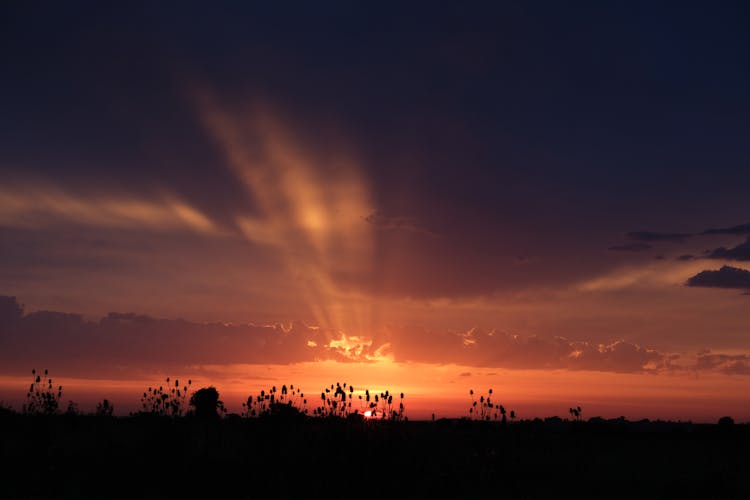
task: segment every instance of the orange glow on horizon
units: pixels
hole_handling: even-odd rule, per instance
[[[346,363],[323,361],[289,365],[237,365],[193,366],[183,374],[170,374],[179,379],[193,379],[193,389],[210,386],[216,387],[230,412],[240,412],[242,401],[274,385],[293,384],[306,395],[310,412],[317,406],[320,392],[335,382],[347,382],[356,389],[352,408],[365,412],[356,396],[368,389],[372,395],[388,390],[393,394],[405,393],[405,416],[415,420],[429,420],[434,413],[437,418],[467,417],[471,402],[470,389],[475,390],[475,398],[492,388],[495,402],[515,411],[519,419],[542,418],[555,415],[565,417],[569,406],[582,406],[584,418],[599,416],[610,418],[624,416],[630,420],[651,419],[716,422],[720,416],[730,415],[739,422],[750,421],[750,403],[744,395],[750,393],[750,377],[710,374],[698,376],[686,374],[655,375],[649,374],[619,374],[600,372],[556,370],[492,370],[456,365],[439,365],[383,362],[363,363]],[[83,411],[90,411],[103,397],[112,400],[119,415],[136,410],[140,396],[147,386],[158,386],[168,374],[155,373],[149,378],[106,380],[58,377],[51,373],[55,382],[64,386],[63,401],[76,400]],[[30,377],[4,376],[0,378],[1,393],[16,396],[5,400],[19,411]]]

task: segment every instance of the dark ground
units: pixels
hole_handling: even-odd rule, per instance
[[[319,419],[250,419],[228,418],[218,421],[140,417],[114,418],[83,416],[34,417],[11,414],[0,417],[2,498],[301,498],[465,498],[476,495],[485,498],[651,498],[750,499],[750,426],[627,421],[571,422],[524,421],[506,425],[458,420],[430,422],[354,422]]]

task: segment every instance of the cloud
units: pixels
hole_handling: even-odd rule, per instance
[[[525,336],[494,330],[487,331],[475,328],[462,332],[437,332],[414,327],[392,331],[389,338],[394,361],[444,363],[458,363],[470,366],[497,367],[523,369],[549,369],[592,370],[618,372],[649,372],[667,368],[671,360],[671,355],[622,340],[605,343],[596,343],[570,339],[560,336],[549,337]]]
[[[372,337],[352,336],[299,322],[272,325],[212,323],[200,323],[177,319],[162,319],[131,313],[111,313],[98,320],[86,320],[82,315],[52,311],[25,312],[14,297],[0,297],[0,366],[10,371],[22,371],[42,366],[73,376],[119,377],[149,371],[205,365],[244,364],[290,364],[329,360],[341,362],[371,362],[384,361],[447,364],[489,368],[586,370],[620,373],[653,373],[686,369],[740,373],[748,367],[748,356],[700,353],[694,364],[673,364],[679,355],[653,349],[622,339],[604,342],[571,339],[561,336],[545,337],[474,328],[464,331],[438,331],[417,327],[391,327],[374,333]],[[462,377],[472,376],[472,371],[461,372]]]
[[[298,322],[287,325],[276,324],[270,325],[213,323],[200,323],[177,319],[160,319],[132,313],[111,313],[97,321],[87,320],[80,315],[53,311],[38,311],[25,314],[14,297],[0,297],[0,363],[9,368],[25,369],[42,364],[62,368],[71,373],[89,375],[93,372],[110,372],[120,366],[130,370],[151,369],[177,365],[239,363],[271,363],[284,364],[328,359],[345,361],[350,354],[347,337]]]
[[[728,266],[724,266],[718,270],[705,270],[689,278],[686,283],[686,286],[695,287],[710,287],[721,288],[744,289],[750,290],[750,272],[744,269]]]
[[[707,229],[701,234],[750,234],[750,223],[739,225],[724,228],[717,228]]]
[[[683,261],[689,261],[694,259],[694,256],[690,254],[684,254],[679,256],[674,260]]]
[[[613,251],[635,252],[639,252],[648,250],[653,247],[649,244],[643,243],[630,243],[632,244],[627,244],[612,246],[607,249]]]
[[[685,241],[692,236],[692,234],[682,233],[663,233],[647,231],[636,231],[632,232],[626,233],[626,237],[632,240],[643,242],[671,242],[680,243]]]
[[[746,241],[732,248],[720,247],[715,249],[708,254],[706,258],[718,259],[722,259],[742,261],[746,261],[750,260],[750,236]]]
[[[717,371],[728,374],[739,375],[750,375],[750,356],[746,354],[733,355],[712,353],[709,351],[700,353],[696,357],[695,369],[700,370],[708,370]]]
[[[216,224],[206,215],[183,200],[169,194],[153,199],[120,195],[105,195],[76,194],[57,188],[41,185],[30,185],[20,184],[0,188],[0,226],[41,228],[46,227],[53,227],[62,221],[86,226],[177,231],[185,229],[204,234],[213,234],[221,232]]]

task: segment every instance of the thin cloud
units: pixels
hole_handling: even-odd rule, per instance
[[[175,231],[187,230],[204,234],[218,234],[222,231],[208,216],[195,207],[173,195],[167,195],[152,199],[120,195],[103,195],[77,194],[57,188],[41,186],[17,185],[0,188],[0,225],[8,227],[24,227],[39,228],[53,226],[63,222],[97,227]]]
[[[707,229],[701,234],[750,234],[750,223],[739,225],[723,228],[715,228]]]

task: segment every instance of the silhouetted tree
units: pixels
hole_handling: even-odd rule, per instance
[[[199,389],[191,396],[190,405],[194,407],[196,417],[208,419],[215,419],[219,417],[219,411],[224,409],[223,402],[219,400],[219,392],[213,387]]]
[[[729,427],[733,425],[734,425],[734,421],[732,417],[728,416],[722,416],[718,421],[718,425],[722,427]]]

